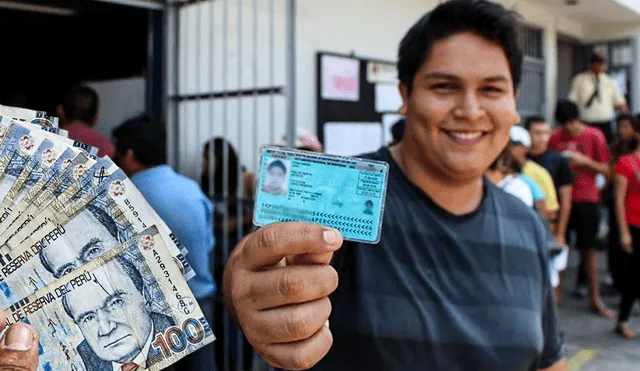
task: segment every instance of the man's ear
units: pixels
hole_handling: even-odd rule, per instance
[[[63,105],[62,104],[58,104],[56,108],[56,114],[59,119],[63,121],[67,121],[66,120],[64,113]]]
[[[91,124],[93,125],[91,126],[95,126],[98,122],[100,118],[99,112],[98,114],[97,112],[93,119]]]
[[[402,99],[402,104],[400,108],[398,109],[398,113],[403,116],[406,116],[409,97],[409,90],[407,86],[404,83],[400,82],[398,86],[399,91]]]
[[[514,96],[516,101],[516,103],[519,98],[520,89],[518,88],[517,87],[514,91]]]

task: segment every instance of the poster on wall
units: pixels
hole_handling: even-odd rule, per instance
[[[390,63],[372,62],[367,63],[367,82],[374,84],[379,83],[389,83],[393,84],[398,82],[397,75],[398,74],[396,65]]]
[[[340,57],[324,55],[321,61],[322,68],[321,69],[322,78],[321,95],[323,99],[331,100],[358,102],[359,98],[360,74],[359,60],[355,59]]]
[[[391,84],[375,84],[375,110],[378,112],[390,112],[395,113],[401,108],[402,104],[402,98],[399,91],[397,85]]]
[[[377,122],[327,122],[323,128],[325,152],[329,154],[348,156],[358,155],[377,151],[381,145],[383,136],[381,123]]]

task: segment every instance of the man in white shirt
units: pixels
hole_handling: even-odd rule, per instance
[[[569,99],[578,105],[580,112],[580,120],[592,126],[599,128],[604,134],[608,143],[611,143],[614,137],[612,126],[616,111],[627,112],[628,108],[626,100],[620,89],[606,72],[606,63],[604,58],[594,53],[591,59],[591,66],[590,70],[579,74],[575,76],[572,82]]]

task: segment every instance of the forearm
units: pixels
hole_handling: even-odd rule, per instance
[[[610,177],[611,173],[611,169],[608,163],[603,163],[590,159],[584,163],[583,169],[584,169],[593,173],[597,174],[599,173],[603,175],[608,179]]]
[[[557,224],[557,234],[565,237],[571,212],[572,204],[572,186],[565,186],[560,188],[560,207],[558,215]]]
[[[620,234],[624,234],[629,233],[629,228],[627,224],[625,215],[624,206],[624,200],[619,197],[616,197],[615,202],[615,212]]]

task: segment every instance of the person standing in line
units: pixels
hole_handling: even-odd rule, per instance
[[[607,143],[611,143],[614,137],[612,126],[616,110],[624,113],[629,111],[626,100],[620,89],[613,80],[606,72],[606,63],[605,58],[597,54],[593,54],[591,60],[591,65],[590,70],[576,75],[572,81],[569,99],[578,105],[580,112],[580,117],[581,121],[602,131],[606,139]]]
[[[631,329],[628,322],[635,300],[640,298],[640,146],[636,140],[636,145],[632,153],[620,157],[615,166],[615,176],[614,180],[616,215],[618,223],[621,247],[629,256],[622,282],[622,297],[616,330],[623,338],[632,339],[637,336],[637,332]],[[633,125],[635,138],[640,139],[640,124],[634,120]]]
[[[580,121],[578,106],[570,100],[560,99],[557,104],[554,116],[561,126],[552,133],[548,145],[551,150],[562,154],[568,158],[572,171],[576,174],[572,194],[572,207],[567,232],[575,231],[576,237],[576,246],[580,251],[581,259],[589,285],[591,308],[594,313],[606,318],[612,318],[613,314],[601,300],[596,251],[596,243],[601,216],[600,203],[600,193],[596,185],[596,175],[601,174],[608,178],[610,174],[609,162],[611,155],[604,136],[601,131],[585,124]]]
[[[389,163],[387,194],[379,243],[374,246],[349,241],[343,249],[343,237],[337,230],[312,223],[276,223],[262,227],[242,240],[231,255],[224,272],[224,292],[229,308],[255,349],[271,366],[289,370],[340,371],[362,370],[375,371],[409,370],[452,371],[457,370],[566,371],[565,350],[558,331],[556,306],[550,279],[547,233],[538,215],[519,200],[496,187],[483,175],[509,142],[510,127],[521,121],[515,104],[522,71],[522,53],[517,43],[518,17],[498,3],[486,0],[451,0],[440,4],[413,24],[400,43],[398,58],[399,88],[403,102],[399,113],[405,117],[405,135],[400,143],[363,156]]]
[[[113,159],[115,155],[115,148],[112,142],[99,132],[95,128],[99,118],[99,98],[96,91],[86,86],[75,86],[65,95],[63,104],[58,106],[58,115],[61,121],[64,125],[61,128],[68,131],[68,137],[76,141],[98,148],[98,157],[108,156]]]
[[[126,121],[114,130],[113,135],[116,140],[118,165],[127,175],[149,204],[163,220],[181,243],[187,248],[188,253],[185,257],[197,275],[187,282],[209,324],[213,324],[213,300],[216,290],[210,262],[210,256],[213,250],[215,241],[213,230],[213,205],[201,189],[197,182],[177,173],[167,164],[166,141],[166,133],[162,125],[143,115]],[[214,345],[212,343],[183,358],[173,366],[175,371],[210,371],[215,369]]]

